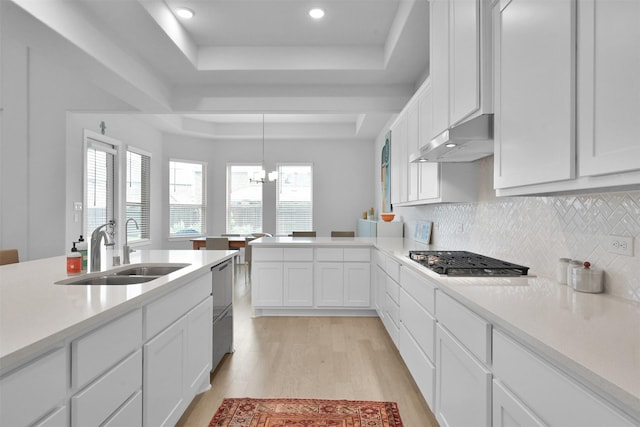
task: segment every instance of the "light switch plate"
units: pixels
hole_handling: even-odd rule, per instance
[[[609,236],[608,248],[608,252],[623,255],[629,256],[633,256],[633,237],[621,236],[615,236],[611,235],[613,236]]]

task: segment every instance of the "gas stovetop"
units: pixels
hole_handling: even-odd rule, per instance
[[[464,276],[468,277],[495,276],[505,277],[524,276],[528,274],[529,267],[518,265],[470,252],[462,251],[409,251],[410,258],[436,273],[451,276]]]

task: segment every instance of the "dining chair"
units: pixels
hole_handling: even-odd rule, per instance
[[[265,237],[273,237],[272,234],[268,233],[252,233],[252,236],[256,238]]]
[[[226,234],[221,234],[222,237],[239,237],[240,235],[241,234],[231,233],[224,233]]]
[[[255,237],[245,237],[244,258],[244,262],[243,264],[245,268],[245,284],[251,283],[250,282],[251,263],[252,257],[252,246],[248,243],[257,238]]]
[[[292,237],[316,237],[316,232],[314,231],[293,231],[292,233]]]
[[[0,250],[0,265],[4,265],[8,264],[17,263],[19,262],[18,250],[16,249],[7,249],[5,250]]]
[[[331,237],[355,237],[355,232],[353,231],[331,231]]]
[[[229,250],[229,239],[226,237],[206,237],[206,250]]]

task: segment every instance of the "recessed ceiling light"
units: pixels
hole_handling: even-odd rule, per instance
[[[319,19],[323,17],[325,13],[322,9],[317,8],[309,10],[309,14],[310,16],[315,19]]]
[[[450,148],[456,147],[458,145],[454,143],[447,143],[445,146],[445,147]]]
[[[180,17],[186,19],[192,19],[195,14],[193,10],[186,8],[179,8],[177,9],[176,10],[176,14]]]

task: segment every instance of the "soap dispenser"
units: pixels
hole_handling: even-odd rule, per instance
[[[76,247],[76,242],[72,242],[73,245],[70,251],[67,255],[66,262],[66,269],[68,274],[79,274],[82,270],[82,256]]]

